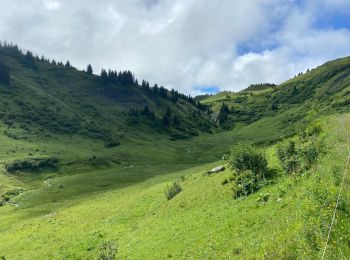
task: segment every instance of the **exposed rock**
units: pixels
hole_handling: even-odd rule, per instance
[[[225,170],[225,167],[223,166],[218,166],[214,168],[209,171],[208,170],[208,174],[210,174],[220,172]]]

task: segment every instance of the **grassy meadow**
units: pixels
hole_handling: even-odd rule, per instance
[[[9,82],[0,83],[0,259],[253,259],[310,259],[321,258],[345,168],[349,149],[347,132],[350,128],[349,102],[350,58],[333,61],[293,78],[278,86],[270,84],[252,86],[238,93],[226,92],[200,97],[200,104],[194,98],[156,86],[149,87],[145,82],[126,84],[86,73],[48,60],[25,56],[13,46],[0,47],[0,61],[7,65],[11,74]],[[230,164],[235,158],[229,157],[232,146],[242,144],[251,144],[266,159],[268,174],[244,196],[237,196],[237,189],[249,187],[254,180],[239,180],[237,169],[231,169]],[[348,259],[350,254],[350,205],[349,178],[346,176],[326,254],[326,259]],[[226,166],[224,171],[208,175],[208,170],[218,166]],[[310,132],[307,127],[315,123],[321,126],[322,131],[316,127]],[[246,169],[241,176],[252,173]]]
[[[338,117],[334,116],[327,119],[326,143],[328,152],[321,158],[316,167],[300,176],[286,176],[280,166],[276,157],[274,145],[267,147],[269,166],[276,174],[271,183],[254,194],[241,199],[233,199],[230,184],[222,185],[222,181],[233,173],[227,168],[224,172],[208,175],[207,171],[215,166],[228,163],[220,161],[180,170],[176,170],[177,166],[154,165],[127,167],[116,167],[75,174],[65,174],[53,176],[45,182],[43,178],[35,182],[36,189],[28,190],[10,200],[21,206],[7,205],[0,208],[1,237],[0,253],[8,259],[92,259],[98,256],[99,248],[104,241],[112,241],[117,245],[117,259],[165,259],[169,258],[220,259],[241,258],[245,259],[260,258],[319,258],[322,252],[328,226],[330,221],[347,156],[346,134],[338,121]],[[347,179],[327,253],[332,258],[342,259],[349,255],[348,239],[349,225],[348,212],[349,182]],[[168,202],[164,194],[166,187],[173,181],[179,181],[184,190]],[[350,116],[341,116],[348,130],[350,130]]]

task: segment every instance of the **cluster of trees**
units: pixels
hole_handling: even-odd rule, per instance
[[[223,102],[220,108],[219,113],[217,117],[217,122],[218,120],[219,125],[223,124],[226,120],[230,111],[229,106],[224,103]]]
[[[0,48],[6,51],[11,52],[17,54],[22,54],[23,56],[23,53],[18,46],[18,45],[11,43],[7,43],[6,41],[2,42],[0,40]]]
[[[65,63],[58,61],[58,62],[53,59],[51,60],[43,56],[39,57],[31,52],[29,51],[24,52],[15,44],[4,42],[0,42],[0,48],[9,52],[15,55],[19,55],[23,59],[22,61],[34,69],[36,68],[35,63],[37,61],[49,63],[56,66],[61,66],[66,68],[70,68],[77,69],[71,65],[70,60]],[[141,87],[147,91],[150,95],[157,96],[164,98],[169,98],[172,102],[176,103],[180,98],[190,103],[197,108],[205,111],[208,107],[202,104],[189,95],[184,95],[173,89],[169,91],[165,88],[156,84],[151,88],[149,82],[142,80]],[[137,80],[132,72],[128,70],[119,72],[112,70],[108,70],[102,69],[100,75],[103,82],[110,82],[119,84],[124,85],[131,85],[140,86]],[[85,72],[89,75],[93,75],[93,69],[90,63],[87,67]]]
[[[10,84],[10,69],[6,64],[1,61],[0,62],[0,83],[6,84],[6,85]]]
[[[136,78],[135,80],[134,74],[130,71],[129,70],[117,72],[117,71],[108,70],[108,72],[104,69],[102,69],[100,75],[103,82],[110,82],[119,84],[124,85],[138,85],[138,82]]]
[[[135,116],[139,116],[140,115],[144,116],[153,121],[154,121],[156,117],[154,111],[151,110],[148,106],[149,105],[145,105],[143,109],[141,110],[134,108],[130,108],[129,111],[129,115]]]
[[[162,118],[162,122],[163,126],[168,127],[170,127],[170,125],[176,126],[180,126],[180,119],[179,117],[175,115],[172,118],[172,112],[170,108],[171,107],[168,107],[166,112],[163,116]]]
[[[179,99],[179,98],[183,99],[188,102],[200,109],[203,110],[207,109],[207,107],[199,102],[189,95],[184,95],[173,89],[169,91],[164,87],[157,84],[155,84],[151,87],[149,82],[143,79],[140,85],[132,72],[128,70],[124,71],[120,71],[118,72],[114,70],[109,69],[109,70],[102,69],[100,75],[103,82],[109,82],[124,85],[134,85],[139,86],[146,91],[149,95],[162,97],[163,98],[169,98],[175,104]],[[93,69],[90,63],[86,68],[86,72],[89,76],[93,74]]]
[[[181,124],[181,120],[179,116],[173,114],[169,106],[166,111],[160,120],[162,125],[167,128],[171,126],[180,126]],[[141,115],[151,120],[151,121],[155,121],[156,117],[155,112],[151,110],[148,106],[149,105],[145,105],[143,109],[130,108],[129,111],[129,115],[137,117]]]
[[[298,74],[294,75],[293,79],[294,78],[295,78],[304,74],[304,72],[299,72]],[[305,73],[308,73],[314,69],[311,69],[311,70],[308,68]]]
[[[168,98],[174,103],[178,102],[180,98],[190,103],[200,109],[203,110],[207,109],[207,106],[204,105],[189,95],[188,96],[177,91],[173,89],[169,91],[161,85],[159,88],[158,84],[153,84],[155,85],[151,88],[149,82],[142,80],[141,87],[149,93],[150,95],[159,96],[163,98]]]
[[[159,96],[165,98],[170,97],[167,90],[162,86],[159,87],[158,84],[154,84],[153,88],[152,86],[151,88],[150,85],[148,81],[143,80],[140,86],[150,94],[154,94],[152,95]],[[172,89],[172,93],[171,97],[173,98],[174,97],[173,101],[176,102],[178,98],[178,93],[175,93]]]
[[[53,59],[51,60],[43,56],[43,54],[40,58],[38,55],[34,55],[31,51],[28,50],[24,52],[18,47],[18,45],[4,41],[5,42],[0,42],[0,48],[12,54],[19,56],[24,59],[22,61],[28,64],[33,64],[37,61],[49,63],[56,66],[60,66],[68,68],[72,68],[76,69],[72,66],[68,60],[66,63],[60,62],[62,61],[57,61]]]

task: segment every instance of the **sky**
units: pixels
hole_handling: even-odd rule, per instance
[[[64,62],[68,60],[78,69],[85,69],[87,64],[92,64],[95,73],[99,74],[101,68],[121,70],[132,70],[137,78],[178,90],[186,94],[196,95],[221,91],[238,91],[251,84],[265,82],[278,84],[301,72],[322,64],[330,60],[350,55],[350,0],[167,0],[25,0],[0,0],[0,40],[17,43],[21,48],[30,50],[36,54]]]

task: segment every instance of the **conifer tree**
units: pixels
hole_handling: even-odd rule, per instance
[[[100,75],[103,82],[107,82],[108,80],[108,75],[105,69],[103,69],[102,68],[101,73]]]
[[[180,119],[175,115],[173,119],[173,122],[174,126],[180,126]]]
[[[162,119],[162,122],[163,126],[168,127],[170,126],[170,121],[168,116],[166,115],[164,115]]]
[[[71,68],[70,62],[68,60],[65,65],[66,68]]]
[[[2,62],[0,60],[0,82],[4,84],[10,84],[10,70],[8,66]]]
[[[93,74],[93,70],[91,64],[88,64],[87,67],[86,71],[87,75],[92,75]]]
[[[225,122],[225,121],[227,118],[229,111],[229,110],[228,106],[224,103],[222,103],[218,116],[218,118],[217,119],[220,125]]]

